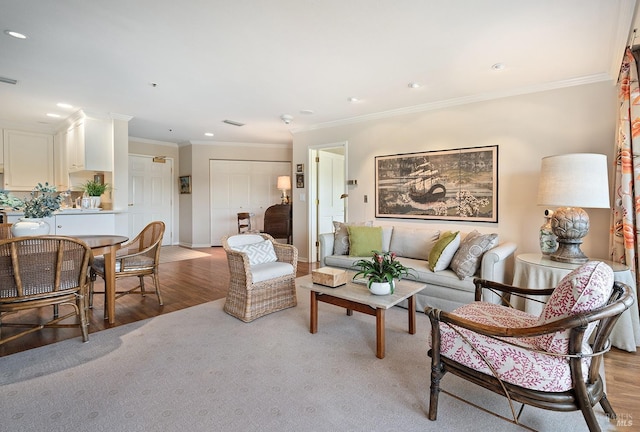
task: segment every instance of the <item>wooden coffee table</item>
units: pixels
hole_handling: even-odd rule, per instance
[[[425,288],[425,284],[420,282],[404,280],[395,283],[394,294],[381,296],[371,294],[365,284],[357,283],[351,281],[354,272],[348,272],[348,282],[344,285],[334,288],[312,283],[311,274],[296,279],[296,285],[302,288],[309,289],[311,297],[310,308],[310,332],[313,334],[317,333],[318,325],[318,301],[346,308],[348,315],[352,315],[353,310],[376,317],[376,356],[381,359],[385,357],[385,311],[408,298],[408,320],[409,334],[415,334],[416,328],[415,294]]]

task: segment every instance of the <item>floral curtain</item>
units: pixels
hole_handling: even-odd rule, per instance
[[[614,199],[611,225],[610,242],[610,257],[612,261],[623,263],[629,266],[638,282],[638,247],[640,240],[637,224],[640,214],[640,89],[638,80],[637,53],[627,47],[622,64],[618,81],[618,95],[619,109],[617,123],[614,187],[613,191]]]

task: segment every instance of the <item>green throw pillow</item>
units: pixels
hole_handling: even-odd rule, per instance
[[[349,236],[349,256],[363,257],[372,255],[373,250],[381,251],[382,247],[382,227],[352,226],[348,226]]]
[[[446,231],[441,236],[429,253],[428,261],[428,265],[431,271],[440,271],[446,269],[449,265],[460,244],[460,236],[459,231],[454,232]]]

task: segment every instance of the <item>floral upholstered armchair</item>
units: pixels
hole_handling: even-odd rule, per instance
[[[452,373],[508,398],[513,418],[500,417],[517,424],[520,414],[516,414],[513,401],[545,409],[560,411],[581,411],[591,432],[600,429],[592,407],[599,402],[610,419],[616,417],[604,391],[603,378],[599,375],[603,354],[609,350],[609,335],[617,319],[634,301],[629,287],[614,281],[613,270],[603,262],[591,261],[568,274],[555,289],[536,290],[536,294],[551,295],[539,317],[513,308],[480,301],[484,289],[498,291],[506,298],[505,294],[524,296],[531,293],[528,289],[513,287],[476,278],[476,302],[461,307],[450,313],[431,308],[426,308],[432,327],[429,355],[432,359],[429,419],[436,420],[441,378],[448,372]]]

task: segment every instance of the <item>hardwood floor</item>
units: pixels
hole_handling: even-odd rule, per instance
[[[143,298],[135,295],[126,296],[117,300],[117,311],[115,323],[110,326],[103,318],[103,296],[95,295],[94,308],[89,312],[90,324],[90,333],[171,312],[225,297],[229,280],[229,273],[224,252],[221,247],[196,249],[211,254],[211,258],[207,257],[161,264],[160,269],[160,277],[164,306],[159,306],[155,295],[151,294]],[[608,397],[618,416],[618,430],[632,430],[640,424],[640,352],[631,353],[613,348],[605,357],[605,365]],[[76,329],[46,329],[0,346],[0,357],[70,338],[80,338],[80,332]],[[39,311],[23,313],[33,320],[37,320],[40,314],[51,314],[51,308],[43,308]],[[308,274],[314,266],[306,263],[298,263],[298,276]],[[135,286],[136,278],[119,280],[118,284]],[[96,290],[101,290],[104,286],[99,278],[96,284]],[[1,330],[7,334],[14,330],[6,328]]]

